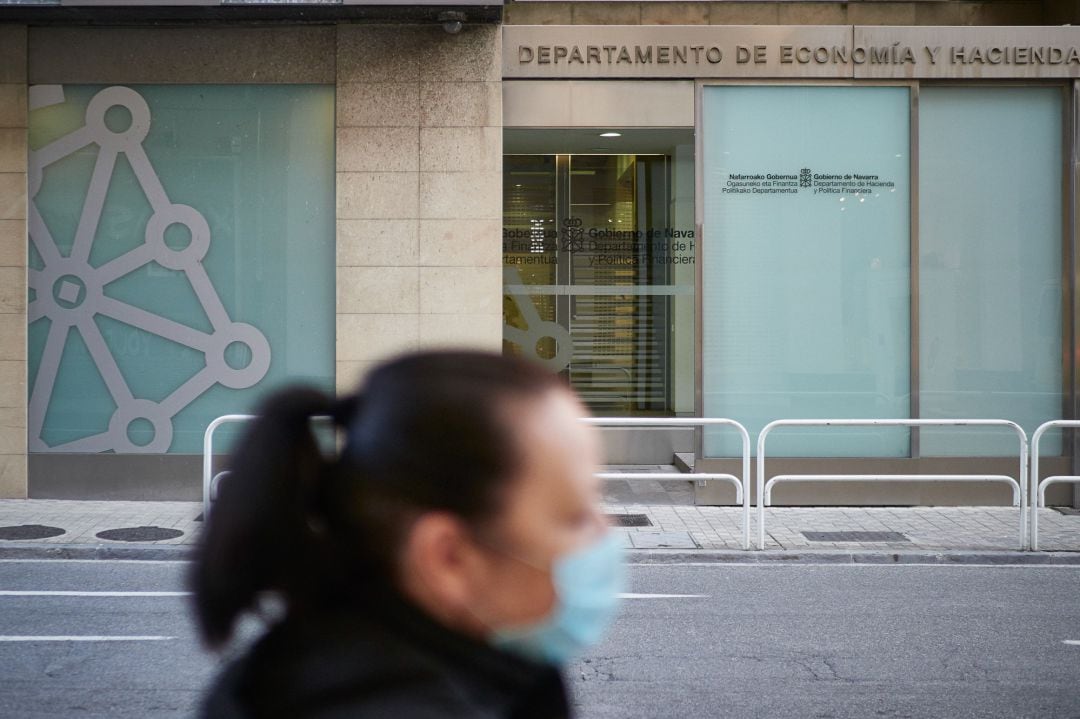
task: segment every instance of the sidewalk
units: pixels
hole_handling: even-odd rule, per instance
[[[647,496],[662,503],[614,502],[610,492],[604,509],[622,524],[641,524],[616,529],[625,535],[625,546],[632,550],[692,550],[695,556],[718,552],[734,554],[727,561],[758,561],[764,555],[833,552],[864,554],[928,553],[977,556],[984,553],[1014,553],[1018,548],[1018,509],[1006,507],[969,507],[861,508],[838,507],[806,508],[773,507],[766,510],[766,552],[742,552],[741,507],[700,507],[687,504],[683,494],[658,491]],[[201,529],[202,504],[190,502],[80,501],[57,500],[0,500],[0,558],[26,558],[40,556],[163,558],[189,557]],[[1044,556],[1069,552],[1080,562],[1080,515],[1040,509],[1040,547]],[[756,508],[751,515],[751,536],[756,538]],[[857,532],[844,537],[823,533]],[[1035,559],[1032,553],[1015,554]]]

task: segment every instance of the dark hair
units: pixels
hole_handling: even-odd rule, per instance
[[[337,399],[303,386],[282,390],[266,398],[232,456],[231,473],[221,484],[192,575],[195,611],[205,642],[218,647],[229,639],[238,616],[254,606],[261,592],[277,592],[284,600],[287,612],[300,612],[360,583],[394,582],[398,551],[411,519],[428,509],[448,510],[474,526],[492,518],[500,508],[501,491],[516,474],[520,457],[506,409],[510,400],[535,398],[553,388],[566,386],[561,378],[531,361],[487,352],[444,350],[407,354],[373,368],[358,393]],[[329,415],[343,431],[344,443],[337,460],[320,449],[311,417]]]

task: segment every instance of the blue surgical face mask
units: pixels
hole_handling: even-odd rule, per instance
[[[583,650],[597,643],[614,618],[624,581],[621,538],[609,530],[598,540],[555,561],[552,573],[557,602],[550,615],[535,624],[519,628],[496,630],[491,641],[496,646],[531,659],[557,665],[565,664]]]

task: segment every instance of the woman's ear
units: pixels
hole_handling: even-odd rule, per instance
[[[463,522],[447,512],[432,511],[423,514],[413,522],[403,547],[402,564],[402,582],[407,593],[432,613],[455,619],[468,615],[480,577],[481,569],[477,548]]]

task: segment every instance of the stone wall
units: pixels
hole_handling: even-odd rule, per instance
[[[430,346],[466,345],[497,349],[501,346],[501,207],[502,195],[500,33],[498,26],[469,26],[452,36],[438,27],[340,25],[337,54],[338,227],[337,378],[339,389],[351,388],[374,362],[401,351]]]
[[[0,26],[0,497],[25,497],[27,489],[26,423],[27,403],[26,377],[27,373],[26,317],[27,280],[26,276],[27,144],[27,115],[26,80],[27,32],[24,26]]]
[[[1075,0],[910,0],[906,3],[881,0],[864,0],[856,2],[801,2],[785,0],[757,1],[728,0],[721,2],[588,2],[508,2],[503,21],[508,24],[542,25],[547,24],[565,25],[712,24],[742,25],[769,24],[945,25],[954,26],[981,25],[1030,25],[1080,23],[1080,4]]]

